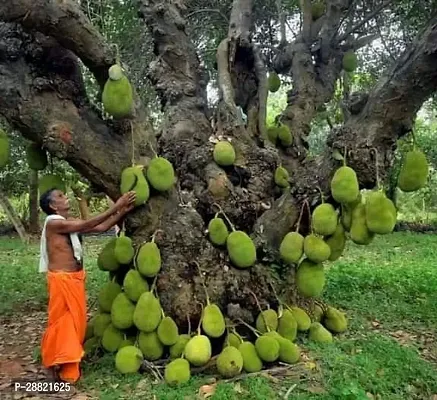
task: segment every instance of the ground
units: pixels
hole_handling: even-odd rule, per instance
[[[93,399],[115,400],[126,399],[184,400],[189,399],[238,400],[315,399],[430,399],[437,400],[437,270],[435,262],[437,254],[437,236],[429,234],[414,234],[404,232],[378,238],[371,246],[361,247],[350,244],[344,257],[329,267],[325,300],[347,312],[351,329],[345,334],[337,337],[334,344],[322,346],[313,345],[303,338],[300,343],[305,352],[301,363],[281,374],[266,374],[231,382],[218,382],[207,376],[194,378],[188,385],[172,390],[149,375],[137,375],[127,378],[114,373],[112,357],[104,357],[94,364],[84,364],[84,379],[76,386],[76,392],[58,397],[78,400]],[[45,322],[46,292],[44,277],[37,273],[38,243],[28,246],[22,246],[17,239],[3,237],[0,241],[0,399],[30,397],[23,392],[11,392],[10,378],[43,379],[44,373],[38,362],[38,345]],[[102,278],[107,277],[95,267],[96,254],[108,238],[86,238],[88,282],[89,303],[92,308]],[[33,399],[57,398],[42,395]]]

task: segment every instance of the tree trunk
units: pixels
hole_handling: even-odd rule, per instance
[[[18,215],[15,211],[4,192],[0,191],[0,205],[4,210],[9,220],[13,225],[18,234],[23,242],[26,243],[28,242],[28,237],[25,229],[21,220]]]
[[[34,234],[39,232],[39,220],[38,183],[38,171],[31,170],[29,174],[29,212],[30,210],[29,217],[29,232]]]

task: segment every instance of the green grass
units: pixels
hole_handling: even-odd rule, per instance
[[[309,362],[296,369],[295,375],[277,379],[261,376],[246,379],[240,382],[218,383],[210,400],[246,399],[265,400],[283,399],[286,392],[291,389],[288,399],[368,399],[371,394],[376,399],[431,399],[437,392],[437,370],[435,364],[425,359],[423,354],[431,354],[437,359],[437,309],[437,236],[405,233],[397,233],[388,236],[378,237],[371,245],[363,247],[350,244],[343,257],[327,269],[327,284],[324,299],[347,312],[350,328],[345,334],[337,337],[332,345],[315,345],[302,336],[298,340]],[[78,387],[105,400],[134,398],[166,400],[195,399],[200,387],[213,384],[208,376],[195,376],[188,384],[176,389],[155,381],[151,375],[122,376],[114,371],[112,356],[106,355],[94,363],[84,364],[84,377]],[[44,308],[46,300],[45,278],[38,274],[38,244],[24,247],[15,239],[2,239],[0,245],[0,314],[6,315],[31,308]],[[106,240],[86,238],[86,243],[89,302],[95,298],[100,284],[107,275],[97,269],[95,263],[98,252]],[[421,339],[425,334],[433,339],[424,344]],[[395,341],[394,334],[404,341]]]

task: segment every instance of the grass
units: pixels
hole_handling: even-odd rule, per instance
[[[283,399],[286,392],[291,388],[290,398],[297,399],[387,399],[431,399],[437,392],[437,339],[437,270],[435,262],[437,254],[437,236],[402,232],[377,238],[371,245],[363,247],[350,244],[343,257],[327,269],[327,285],[324,298],[330,303],[347,311],[350,327],[346,333],[336,338],[333,345],[315,345],[302,336],[298,340],[307,357],[302,364],[300,379],[291,376],[275,379],[264,376],[249,378],[239,382],[213,384],[209,377],[196,376],[187,384],[176,389],[155,381],[147,375],[122,376],[114,371],[112,356],[106,355],[93,364],[84,364],[84,377],[80,384],[81,389],[103,400],[139,398],[143,399],[178,400],[195,399],[201,385],[216,389],[211,400],[268,400]],[[46,303],[45,277],[38,275],[38,244],[24,247],[16,239],[2,239],[0,245],[0,314],[5,315],[33,308],[44,308]],[[86,245],[89,301],[95,299],[99,286],[106,275],[97,269],[95,263],[98,252],[107,239],[86,238]]]

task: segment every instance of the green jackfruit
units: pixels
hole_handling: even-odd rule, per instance
[[[362,203],[362,196],[360,192],[357,198],[354,202],[352,202],[347,204],[343,204],[342,209],[341,218],[341,222],[345,230],[345,231],[349,232],[351,228],[352,220],[352,215],[353,211],[357,205]]]
[[[309,316],[306,311],[299,307],[295,306],[291,307],[290,308],[290,309],[296,321],[297,325],[297,330],[301,332],[305,332],[309,329],[311,324],[311,320]]]
[[[98,302],[100,310],[107,313],[110,313],[114,299],[122,292],[122,287],[115,282],[109,281],[104,284],[100,290],[98,294]]]
[[[136,194],[135,207],[146,203],[150,196],[150,188],[148,182],[145,177],[143,171],[143,166],[139,165],[135,165],[124,169],[121,174],[120,183],[120,192],[124,194],[130,191],[134,191]]]
[[[329,261],[335,261],[340,258],[343,253],[346,243],[346,238],[345,231],[343,225],[339,223],[334,234],[327,238],[326,241],[331,250]]]
[[[150,292],[144,292],[140,297],[136,305],[133,317],[134,325],[140,330],[146,332],[151,332],[157,329],[162,318],[162,309],[159,300]]]
[[[123,374],[134,373],[138,372],[144,359],[140,349],[134,346],[126,346],[119,349],[116,355],[115,360],[115,364],[117,371]]]
[[[311,235],[306,236],[304,240],[304,252],[308,259],[316,263],[321,263],[329,259],[331,254],[331,250],[328,244],[320,237],[313,234],[309,234]]]
[[[3,129],[0,128],[0,169],[4,168],[8,163],[10,159],[10,144],[9,139],[6,133]]]
[[[274,178],[275,184],[282,188],[285,188],[290,186],[289,181],[289,173],[284,167],[280,166],[278,167],[277,167],[274,174]]]
[[[313,319],[315,322],[319,322],[322,320],[324,313],[323,309],[318,305],[316,304],[314,307],[312,314],[313,314]]]
[[[170,346],[174,345],[177,341],[179,336],[179,332],[178,327],[174,321],[171,317],[165,316],[167,317],[162,318],[157,330],[158,337],[161,342],[166,346]]]
[[[134,346],[135,342],[135,341],[136,340],[132,339],[126,338],[128,339],[123,339],[120,344],[119,346],[119,350],[120,349],[127,346]]]
[[[241,352],[237,348],[230,346],[224,348],[217,358],[216,362],[216,366],[218,371],[220,375],[226,378],[231,378],[236,376],[242,372],[243,366],[244,361]]]
[[[232,332],[226,336],[223,346],[224,347],[231,346],[236,348],[240,348],[239,347],[242,342],[242,340],[240,336]]]
[[[120,66],[116,64],[110,67],[109,71],[109,78],[106,82],[102,94],[102,101],[105,111],[116,119],[125,118],[131,113],[133,106],[133,90],[128,78],[124,75]]]
[[[141,295],[145,292],[149,290],[149,284],[141,275],[137,270],[133,270],[131,269],[126,275],[123,282],[123,287],[124,291],[129,299],[134,302],[137,302]]]
[[[274,126],[272,126],[267,129],[267,136],[270,142],[274,144],[276,144],[276,143],[278,139],[278,135],[279,131],[278,127]]]
[[[214,217],[216,218],[211,219],[208,225],[208,229],[209,237],[212,243],[219,246],[225,244],[229,234],[229,232],[224,220],[218,217]]]
[[[148,242],[142,245],[138,253],[137,260],[137,266],[138,270],[144,277],[151,278],[155,277],[161,269],[161,263],[162,263],[160,250],[156,243],[152,242]]]
[[[280,245],[279,251],[282,260],[288,264],[297,263],[301,258],[303,254],[304,250],[303,251],[304,245],[304,237],[297,232],[288,232],[284,237]]]
[[[271,309],[267,309],[258,314],[256,321],[256,329],[261,333],[265,333],[271,331],[276,331],[278,327],[278,316],[275,310]]]
[[[116,328],[111,324],[109,324],[105,330],[101,342],[104,349],[109,352],[116,352],[119,348],[124,338],[123,332]]]
[[[183,334],[179,335],[177,340],[175,344],[170,347],[169,351],[170,357],[171,359],[175,359],[181,357],[187,344],[191,337],[190,335],[186,334]]]
[[[109,240],[101,251],[98,256],[97,263],[100,270],[107,271],[115,271],[119,269],[120,265],[115,258],[114,251],[117,238],[113,238]]]
[[[309,330],[309,334],[308,336],[309,340],[320,343],[331,343],[333,340],[332,334],[320,323],[318,322],[313,322]]]
[[[354,202],[358,198],[359,194],[359,185],[357,176],[354,170],[347,166],[343,166],[337,169],[332,179],[330,184],[332,197],[339,203],[345,204]]]
[[[224,317],[219,307],[215,304],[209,304],[203,309],[202,318],[202,327],[204,331],[209,337],[213,338],[217,338],[223,335],[226,329],[226,325]]]
[[[352,241],[356,244],[361,245],[366,245],[370,244],[373,239],[375,234],[368,229],[366,219],[366,210],[364,204],[360,203],[354,209],[352,213],[352,217],[350,233],[350,237]]]
[[[279,361],[289,364],[294,364],[298,362],[300,358],[301,351],[299,347],[291,341],[280,336],[275,339],[278,341],[280,347],[279,356]]]
[[[268,87],[270,92],[274,93],[278,91],[281,85],[281,82],[279,77],[277,73],[273,71],[269,73],[268,80]]]
[[[170,386],[175,386],[186,383],[190,380],[191,374],[189,362],[185,359],[179,358],[172,361],[166,365],[164,373],[164,378],[166,383]]]
[[[381,191],[375,191],[368,194],[365,204],[366,220],[366,224],[369,231],[378,234],[387,234],[392,232],[396,224],[397,211],[392,201],[386,197],[385,193]]]
[[[99,339],[99,338],[94,336],[88,339],[84,342],[83,349],[85,353],[85,356],[89,356],[95,353],[99,347],[100,344]]]
[[[405,192],[411,192],[416,191],[422,188],[426,185],[429,171],[429,165],[425,154],[419,150],[413,150],[408,152],[404,155],[401,168],[398,179],[398,187]]]
[[[135,304],[132,303],[126,295],[125,293],[120,293],[114,300],[111,309],[111,317],[112,323],[116,328],[121,329],[127,329],[133,326],[133,319],[135,308]]]
[[[231,262],[236,266],[240,268],[247,268],[253,266],[256,261],[256,249],[254,244],[252,240],[245,232],[236,230],[230,233],[226,241],[227,249]]]
[[[26,158],[30,169],[38,171],[46,169],[48,163],[46,151],[40,147],[37,143],[30,143],[26,148]]]
[[[213,154],[214,161],[220,166],[230,166],[234,164],[236,158],[236,154],[234,148],[230,142],[226,141],[221,141],[216,143],[214,147]]]
[[[318,1],[314,3],[311,5],[312,19],[315,20],[316,20],[323,16],[325,12],[325,1],[321,0],[323,1]]]
[[[266,362],[272,362],[276,361],[279,357],[280,347],[279,343],[276,338],[268,334],[263,335],[258,337],[255,342],[255,347],[258,355],[260,359]]]
[[[324,316],[323,325],[330,331],[334,333],[341,333],[347,330],[347,320],[345,314],[333,307],[328,307]]]
[[[132,244],[132,239],[123,234],[116,238],[114,249],[114,254],[115,258],[119,264],[128,264],[132,261],[135,251]]]
[[[167,191],[174,185],[175,181],[175,172],[173,166],[170,161],[169,161],[163,157],[154,157],[150,162],[147,169],[146,175],[148,181],[153,188],[158,191],[162,192]]]
[[[208,337],[204,335],[196,335],[190,339],[185,348],[184,353],[186,359],[194,366],[200,367],[206,364],[210,360],[212,353],[211,343]]]
[[[312,214],[312,225],[314,232],[323,236],[331,235],[335,232],[337,225],[338,220],[338,216],[334,208],[331,204],[327,203],[323,203],[315,208]]]
[[[281,318],[279,319],[277,332],[283,337],[291,341],[295,341],[297,334],[297,322],[291,310],[285,309],[282,314]]]
[[[87,323],[85,337],[84,339],[85,341],[89,339],[94,336],[94,324],[95,318],[91,318]]]
[[[277,129],[278,129],[278,138],[281,143],[282,146],[286,147],[290,146],[293,142],[293,137],[291,133],[290,128],[286,125],[281,123]]]
[[[152,332],[140,332],[138,336],[138,346],[143,354],[144,358],[149,361],[155,361],[161,358],[164,352],[164,346],[160,340],[156,331]]]
[[[94,336],[97,337],[102,337],[106,328],[111,322],[111,315],[108,313],[100,313],[95,316],[94,323]]]
[[[65,193],[66,191],[66,186],[64,181],[60,176],[53,174],[49,174],[42,176],[39,180],[38,187],[39,193],[42,194],[46,192],[51,189],[56,189],[61,191]]]
[[[348,72],[352,72],[356,70],[358,63],[357,55],[356,54],[353,50],[349,50],[344,54],[342,62],[343,68],[344,70]]]
[[[317,264],[307,259],[304,259],[299,266],[296,273],[296,285],[300,294],[306,297],[317,297],[321,295],[323,291],[325,284],[325,276],[324,269],[322,264]]]
[[[249,373],[254,372],[258,372],[262,370],[263,365],[262,361],[258,355],[256,348],[254,344],[248,341],[243,341],[238,348],[243,358],[243,369]]]

